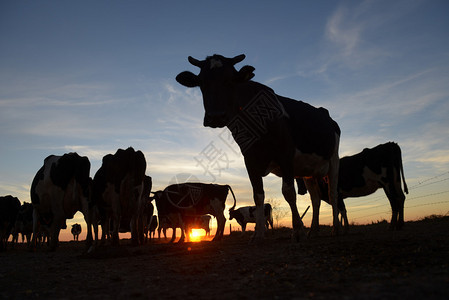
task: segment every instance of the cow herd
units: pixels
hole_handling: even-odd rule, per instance
[[[175,80],[187,87],[201,87],[205,111],[204,126],[228,128],[241,150],[252,187],[255,206],[235,209],[236,201],[232,188],[228,185],[197,183],[172,184],[161,191],[152,192],[152,178],[146,175],[146,162],[144,154],[131,148],[118,150],[103,157],[100,168],[91,179],[89,159],[72,152],[61,156],[49,155],[31,182],[31,203],[20,204],[19,200],[12,196],[0,197],[0,249],[6,248],[8,238],[12,233],[14,242],[20,232],[34,250],[45,238],[52,251],[58,246],[59,232],[67,227],[66,220],[72,218],[78,210],[83,214],[87,229],[86,244],[90,252],[98,243],[98,225],[102,230],[101,241],[117,245],[119,241],[119,232],[131,232],[131,244],[139,245],[154,237],[157,228],[159,238],[169,228],[173,228],[172,241],[176,238],[176,228],[181,228],[181,243],[193,228],[202,228],[209,234],[211,215],[217,219],[217,230],[213,240],[222,240],[226,220],[224,213],[228,191],[232,194],[234,203],[229,212],[231,219],[236,219],[244,231],[248,222],[256,223],[255,232],[252,239],[261,240],[269,225],[273,226],[272,207],[264,202],[263,177],[270,173],[282,177],[282,193],[291,209],[293,233],[293,240],[298,241],[303,233],[303,224],[296,205],[295,179],[300,195],[308,191],[312,201],[313,215],[310,234],[316,234],[319,224],[319,211],[321,199],[332,205],[333,215],[333,232],[337,235],[341,227],[337,216],[341,214],[347,230],[348,220],[343,198],[364,196],[375,192],[379,188],[383,188],[390,202],[392,210],[391,229],[400,229],[404,223],[404,205],[405,197],[401,185],[408,194],[404,176],[400,147],[395,143],[389,142],[347,157],[339,159],[340,128],[324,108],[316,108],[306,103],[277,95],[269,87],[251,80],[254,75],[254,66],[244,66],[238,72],[234,66],[245,58],[243,54],[229,59],[220,55],[211,56],[202,61],[189,57],[189,62],[200,69],[199,76],[187,71],[179,74]],[[71,229],[76,240],[82,228],[76,223]],[[153,200],[157,206],[158,216],[154,215]]]

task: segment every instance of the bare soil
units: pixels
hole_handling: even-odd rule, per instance
[[[84,255],[84,242],[62,242],[56,252],[48,252],[44,248],[31,253],[24,244],[0,253],[0,299],[157,299],[161,298],[184,299],[366,299],[449,299],[449,217],[430,217],[420,221],[406,223],[403,231],[389,231],[387,222],[362,226],[352,226],[349,233],[344,236],[331,236],[329,227],[321,227],[320,236],[292,244],[290,238],[290,229],[280,229],[270,232],[262,244],[248,245],[250,233],[244,234],[237,232],[225,237],[222,242],[206,242],[171,244],[163,242],[154,242],[138,247],[129,247],[129,240],[122,240],[122,245],[118,247],[101,246],[94,254]]]

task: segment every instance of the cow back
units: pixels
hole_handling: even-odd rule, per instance
[[[340,136],[341,132],[337,123],[331,118],[327,109],[321,107],[317,108],[307,103],[280,96],[278,97],[288,115],[287,123],[297,149],[304,153],[310,154],[314,153],[328,160],[333,155],[337,141],[336,135]]]

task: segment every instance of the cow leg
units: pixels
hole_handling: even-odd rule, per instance
[[[336,139],[337,141],[335,150],[333,155],[330,160],[329,165],[329,169],[327,178],[329,187],[328,194],[329,200],[332,206],[333,218],[333,228],[332,235],[338,235],[340,230],[340,223],[338,219],[339,212],[338,205],[338,185],[339,165],[340,163],[338,154],[339,144],[339,138],[337,135]],[[316,190],[319,191],[319,188]]]
[[[35,208],[33,210],[33,229],[32,240],[30,245],[30,249],[35,250],[37,245],[36,245],[38,238],[39,228],[38,224],[39,214]]]
[[[170,241],[169,242],[169,243],[173,243],[176,238],[176,228],[174,225],[172,228],[172,237]]]
[[[312,204],[313,214],[310,232],[308,233],[309,237],[318,235],[319,229],[319,214],[321,201],[319,193],[319,187],[316,179],[314,178],[304,178],[307,189],[310,195],[311,200]]]
[[[102,235],[101,240],[101,244],[104,245],[109,238],[110,241],[110,218],[106,217],[107,218],[102,219],[101,224]]]
[[[404,225],[404,208],[405,196],[404,194],[404,199],[398,199],[399,204],[398,205],[398,218],[397,229],[400,230]]]
[[[392,201],[390,201],[391,206],[392,210],[392,217],[390,223],[390,230],[395,230],[397,227],[398,214],[397,203],[392,203]],[[395,201],[394,199],[393,201]]]
[[[55,219],[54,219],[51,227],[51,231],[50,236],[51,234],[50,241],[50,251],[55,251],[58,245],[59,239],[59,235],[61,227],[60,223]]]
[[[347,233],[349,229],[349,224],[347,216],[347,211],[342,197],[339,194],[338,199],[338,209],[341,215],[341,222],[344,227],[344,234],[348,234]]]
[[[137,216],[135,215],[131,218],[130,222],[131,236],[131,245],[136,246],[139,244],[138,224]]]
[[[304,235],[303,227],[303,223],[299,215],[296,203],[296,194],[294,186],[294,178],[292,177],[286,178],[284,175],[282,185],[282,193],[285,199],[289,204],[292,215],[292,227],[293,225],[292,241],[299,242],[301,235]]]
[[[217,225],[217,230],[215,235],[213,239],[213,241],[217,241],[222,239],[223,237],[226,220],[226,219],[222,210],[221,213],[216,213]]]
[[[403,214],[405,196],[401,189],[399,193],[395,190],[392,190],[388,185],[384,187],[384,190],[390,203],[392,211],[392,216],[390,224],[390,230],[398,230],[402,228],[404,224],[404,212]]]
[[[259,240],[263,240],[265,231],[265,227],[264,222],[265,224],[264,211],[264,198],[263,181],[261,176],[254,174],[247,168],[249,176],[250,181],[253,189],[253,197],[256,207],[255,214],[256,218],[256,222],[255,231],[250,241],[251,242]],[[243,231],[243,225],[242,228]]]
[[[115,215],[112,219],[113,219],[113,226],[111,240],[111,244],[115,246],[118,246],[119,244],[119,232],[120,220],[120,216]]]
[[[397,181],[395,181],[394,186],[394,196],[396,199],[397,218],[396,229],[399,230],[404,226],[404,207],[405,197],[406,199],[404,192],[402,191],[400,179]]]
[[[180,241],[179,239],[178,243],[182,243],[186,240],[185,239],[186,234],[188,234],[188,228],[186,228],[186,225],[183,220],[180,214],[178,214],[178,224],[180,224],[181,234]]]
[[[225,207],[224,200],[220,201],[220,199],[215,198],[211,200],[211,204],[214,214],[212,214],[216,217],[217,221],[217,228],[213,241],[217,241],[222,239],[224,234],[226,219],[224,215],[224,211]]]
[[[87,209],[87,211],[85,210],[83,214],[84,214],[84,218],[86,223],[87,228],[86,243],[86,248],[89,253],[89,251],[93,243],[92,228],[92,215],[91,210]]]

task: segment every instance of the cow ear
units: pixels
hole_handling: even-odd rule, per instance
[[[251,66],[247,65],[241,68],[238,73],[238,81],[241,82],[245,82],[250,80],[256,75],[252,72],[254,72],[255,68]]]
[[[198,76],[188,71],[183,71],[185,72],[182,72],[176,76],[176,81],[182,85],[186,86],[187,87],[195,87],[199,86],[199,83]]]

